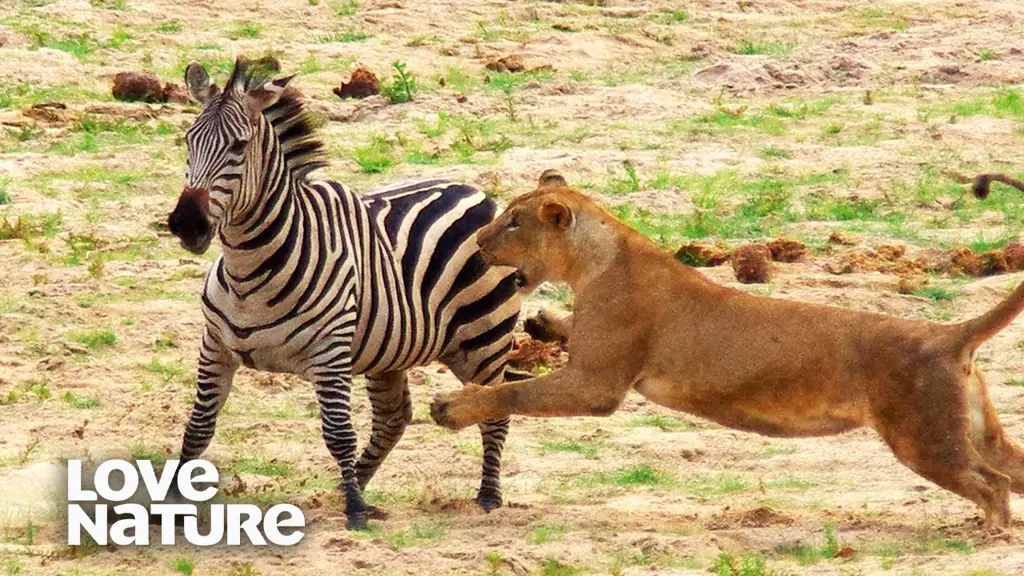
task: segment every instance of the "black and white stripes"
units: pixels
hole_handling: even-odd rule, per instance
[[[211,84],[205,70],[193,63],[185,74],[189,90],[205,107],[187,134],[188,156],[187,184],[168,224],[187,249],[202,253],[216,234],[224,247],[207,278],[202,299],[207,324],[200,353],[197,397],[183,443],[182,458],[197,458],[213,437],[216,417],[227,396],[235,370],[241,364],[259,369],[297,373],[313,383],[320,404],[324,440],[341,467],[349,521],[354,527],[365,523],[365,507],[359,493],[401,436],[412,414],[405,370],[440,359],[462,381],[488,385],[502,382],[519,304],[513,269],[487,267],[477,252],[475,233],[494,217],[495,205],[484,194],[467,186],[439,180],[402,184],[359,197],[337,182],[306,180],[308,172],[325,164],[320,145],[296,92],[286,89],[287,79],[266,82],[259,63],[239,61],[223,92]],[[481,426],[484,444],[483,478],[477,501],[488,510],[500,505],[500,458],[508,425],[507,420]],[[353,374],[366,374],[374,426],[369,444],[356,461],[356,436],[350,419],[349,398]]]

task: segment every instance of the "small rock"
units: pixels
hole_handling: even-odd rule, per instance
[[[65,365],[64,359],[60,357],[50,356],[40,359],[37,365],[39,370],[44,371],[52,371],[60,368]]]
[[[83,345],[75,343],[67,342],[63,344],[67,351],[73,354],[86,354],[89,352],[88,348]]]
[[[767,246],[760,244],[749,244],[737,248],[732,255],[732,266],[738,281],[745,284],[756,283],[767,283],[770,279],[771,253]]]

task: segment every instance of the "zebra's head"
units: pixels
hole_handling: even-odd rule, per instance
[[[259,131],[264,111],[278,101],[292,77],[269,80],[266,71],[277,70],[276,61],[264,60],[252,62],[238,58],[231,76],[223,90],[211,82],[209,75],[202,65],[193,62],[185,70],[185,81],[190,95],[204,107],[195,122],[185,133],[187,149],[186,182],[175,209],[168,217],[169,230],[180,239],[182,247],[196,254],[205,253],[223,221],[230,220],[234,211],[245,204],[245,199],[238,198],[244,193],[253,194],[257,191],[244,191],[246,164],[261,153],[260,144],[249,145]]]

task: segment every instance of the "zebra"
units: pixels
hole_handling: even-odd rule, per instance
[[[188,91],[203,108],[186,133],[186,183],[167,224],[184,249],[201,255],[217,235],[223,249],[205,278],[201,304],[206,321],[199,354],[196,397],[182,443],[181,461],[198,458],[212,441],[218,413],[226,401],[238,365],[262,370],[297,374],[312,383],[319,403],[323,441],[341,469],[348,527],[365,528],[368,509],[360,494],[413,418],[406,370],[438,360],[463,382],[490,385],[523,376],[505,367],[520,309],[519,282],[514,269],[488,266],[477,251],[476,231],[493,219],[497,206],[485,194],[468,186],[441,180],[405,183],[360,196],[336,181],[309,179],[309,172],[327,165],[324,149],[298,91],[287,86],[294,76],[272,79],[277,63],[239,58],[223,91],[214,84],[201,64],[191,63],[184,74]],[[487,512],[501,506],[500,465],[509,422],[505,419],[481,425],[484,464],[476,502]],[[349,399],[353,375],[365,374],[373,418],[370,441],[356,462],[356,435],[351,421]]]

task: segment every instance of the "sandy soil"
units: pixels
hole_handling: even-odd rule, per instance
[[[119,455],[158,458],[175,455],[188,414],[201,321],[197,294],[210,258],[188,256],[160,226],[180,190],[185,151],[179,137],[196,109],[181,105],[112,103],[109,82],[121,70],[149,71],[176,82],[186,62],[197,57],[220,71],[235,55],[274,51],[325,120],[323,132],[335,161],[324,173],[363,190],[394,179],[442,176],[465,179],[504,201],[552,166],[609,205],[644,209],[644,217],[687,218],[701,210],[706,192],[727,189],[714,210],[732,215],[760,191],[742,184],[772,179],[789,192],[798,217],[780,220],[767,232],[800,238],[816,249],[805,262],[778,265],[771,285],[739,286],[728,265],[704,270],[712,279],[766,295],[942,321],[962,320],[988,309],[1023,278],[1019,273],[978,279],[939,275],[930,280],[949,295],[899,294],[896,274],[881,272],[830,273],[826,266],[851,251],[894,241],[916,251],[995,240],[1019,232],[1020,216],[1008,191],[984,205],[968,198],[950,173],[1021,169],[1024,108],[1014,90],[1024,71],[1024,7],[1012,0],[968,2],[799,0],[546,2],[406,0],[241,2],[36,0],[0,2],[0,188],[11,200],[0,207],[0,239],[0,268],[0,568],[11,574],[583,574],[829,574],[1013,575],[1024,571],[1024,498],[1011,501],[1017,521],[1006,535],[982,532],[975,507],[907,471],[868,430],[822,439],[777,440],[733,431],[632,398],[609,419],[514,420],[504,460],[505,507],[486,516],[468,503],[478,485],[479,440],[475,430],[452,435],[428,422],[431,396],[459,385],[435,365],[414,371],[415,422],[370,487],[368,499],[390,514],[365,533],[348,532],[334,487],[339,473],[321,441],[310,387],[296,377],[241,371],[210,451],[240,501],[299,503],[307,512],[310,533],[295,549],[66,548],[49,481],[59,458]],[[1024,441],[1024,322],[1018,322],[983,347],[979,356],[1005,427]],[[420,85],[411,103],[392,105],[382,96],[343,102],[330,93],[357,63],[389,78],[394,60],[405,61]],[[880,201],[901,218],[812,218],[798,208],[822,201]],[[520,77],[485,70],[488,59],[512,54],[553,70]],[[377,146],[393,163],[381,173],[368,173],[353,160],[361,149]],[[546,290],[527,305],[565,307],[565,291]],[[826,239],[836,230],[859,236],[861,247],[827,247]],[[364,438],[369,428],[369,406],[357,393],[354,410]],[[625,160],[635,166],[638,182],[623,186]],[[732,246],[759,235],[717,233]],[[31,105],[59,101],[67,108],[46,114]],[[22,232],[4,232],[22,216]],[[414,151],[432,159],[413,163]]]

